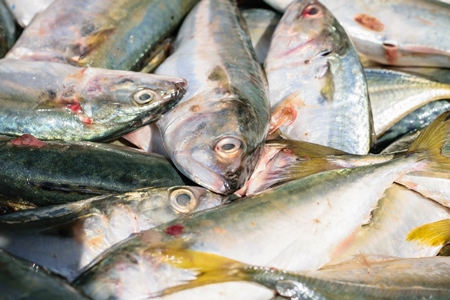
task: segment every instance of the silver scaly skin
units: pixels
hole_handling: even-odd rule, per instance
[[[36,16],[7,55],[8,58],[66,63],[84,67],[88,66],[102,68],[122,70],[141,70],[157,52],[162,41],[176,28],[183,18],[198,0],[158,0],[138,1],[124,0],[120,1],[106,0],[98,0],[94,1],[86,0],[74,1],[56,0],[44,11]]]
[[[42,140],[105,140],[115,138],[136,128],[157,120],[177,103],[184,94],[185,80],[177,77],[95,68],[81,68],[58,63],[31,61],[23,61],[11,59],[1,59],[0,64],[0,134],[16,136],[28,133]]]
[[[271,105],[274,111],[285,108],[294,112],[294,122],[282,125],[279,129],[290,139],[306,141],[331,147],[354,154],[368,154],[372,140],[372,130],[370,105],[364,73],[358,56],[344,30],[331,13],[321,4],[316,0],[294,2],[283,15],[274,33],[269,51],[265,63],[265,68],[269,84],[270,97]]]
[[[147,188],[127,193],[100,196],[68,204],[35,209],[13,213],[8,215],[0,216],[0,239],[3,243],[2,248],[18,256],[34,262],[46,268],[71,280],[77,276],[82,268],[92,261],[95,257],[115,244],[135,233],[152,228],[163,223],[182,217],[194,212],[221,205],[226,201],[227,197],[213,193],[201,187],[187,186],[175,186],[160,188]]]
[[[253,170],[268,132],[270,111],[266,81],[262,69],[257,60],[242,18],[234,2],[223,0],[206,0],[199,3],[189,14],[181,27],[174,45],[175,51],[156,71],[157,74],[171,74],[185,78],[189,82],[185,95],[179,105],[173,110],[165,114],[157,123],[162,135],[165,147],[170,157],[181,172],[197,183],[219,193],[229,194],[241,187]]]

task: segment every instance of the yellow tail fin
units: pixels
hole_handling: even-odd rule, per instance
[[[424,245],[431,246],[439,246],[444,244],[450,241],[450,219],[446,219],[439,221],[425,224],[414,229],[409,232],[407,236],[407,241],[416,241]]]

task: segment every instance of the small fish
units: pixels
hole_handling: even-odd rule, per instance
[[[261,148],[268,134],[270,112],[267,83],[262,68],[257,60],[244,22],[234,1],[222,0],[204,0],[194,7],[185,19],[174,43],[174,51],[154,73],[161,74],[171,74],[185,78],[189,83],[185,96],[176,108],[165,114],[157,123],[161,133],[164,145],[171,159],[181,172],[195,182],[218,193],[229,194],[240,188],[251,174],[260,154]]]
[[[33,21],[24,31],[12,49],[8,52],[7,57],[14,59],[48,61],[77,65],[119,70],[130,70],[139,71],[146,66],[158,51],[161,44],[170,33],[176,28],[183,18],[198,0],[164,0],[138,1],[84,0],[73,2],[61,0],[55,0],[47,9],[35,17]]]
[[[171,186],[173,187],[147,188],[116,195],[105,195],[78,201],[74,203],[34,209],[0,216],[0,237],[3,241],[2,247],[12,253],[21,257],[37,263],[71,280],[79,274],[80,269],[87,265],[98,255],[113,245],[128,237],[132,234],[184,216],[191,213],[220,205],[227,201],[228,197],[215,194],[201,187],[189,186]]]
[[[265,69],[269,83],[270,99],[274,116],[281,110],[292,116],[287,123],[283,117],[279,123],[272,115],[273,130],[278,127],[284,135],[291,139],[306,141],[331,147],[354,154],[368,154],[372,141],[371,109],[365,76],[358,55],[344,30],[328,9],[317,1],[294,1],[285,12],[274,33],[265,64]]]
[[[33,299],[38,300],[55,299],[78,300],[86,300],[90,299],[78,291],[62,278],[33,262],[27,261],[14,256],[1,249],[0,250],[0,282],[1,298],[6,300],[13,299]]]
[[[185,91],[186,81],[182,78],[125,71],[110,70],[95,68],[81,68],[58,63],[31,61],[23,61],[11,59],[1,59],[0,64],[0,134],[16,136],[24,134],[31,134],[41,140],[89,140],[102,141],[116,138],[134,129],[157,120],[180,100]]]
[[[399,176],[413,170],[450,169],[450,158],[441,155],[439,150],[450,138],[450,113],[446,113],[433,122],[413,144],[406,155],[379,164],[322,172],[289,182],[261,193],[217,207],[190,215],[139,233],[115,245],[90,264],[73,283],[93,299],[134,299],[160,295],[166,290],[195,279],[197,275],[213,269],[222,262],[221,257],[253,265],[270,266],[290,271],[315,270],[323,266],[345,249],[384,193]],[[206,263],[206,270],[196,266]],[[190,265],[193,271],[185,270]]]
[[[117,192],[125,192],[144,187],[157,187],[183,184],[183,180],[177,171],[166,158],[154,154],[146,153],[129,147],[90,142],[43,142],[29,135],[25,135],[18,138],[0,141],[0,160],[2,167],[2,171],[0,175],[0,206],[10,206],[12,210],[23,208],[24,202],[35,207],[66,203],[88,198],[99,195]],[[20,208],[13,204],[18,203]]]

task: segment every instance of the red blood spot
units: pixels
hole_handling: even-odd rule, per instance
[[[76,102],[72,102],[74,103],[70,103],[66,105],[70,110],[72,113],[77,114],[82,110],[80,103]]]
[[[387,43],[389,42],[384,42],[382,45],[385,50],[385,55],[386,59],[389,64],[394,65],[397,63],[398,55],[398,48],[395,44]]]
[[[183,226],[179,224],[176,224],[171,226],[167,228],[166,227],[165,233],[169,235],[177,236],[183,233],[184,226],[183,228]]]
[[[376,18],[372,16],[365,14],[359,14],[354,17],[355,21],[364,27],[371,30],[379,32],[384,30],[384,24],[382,23]]]
[[[47,144],[37,139],[33,136],[30,134],[23,134],[23,135],[13,140],[9,141],[9,144],[16,146],[21,146],[36,147],[38,148],[46,145]]]

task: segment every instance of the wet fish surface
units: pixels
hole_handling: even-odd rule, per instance
[[[26,135],[19,138],[0,142],[0,157],[2,168],[0,190],[1,197],[0,204],[3,208],[11,206],[14,211],[14,201],[26,202],[33,206],[42,206],[65,203],[88,198],[97,195],[115,192],[124,192],[143,187],[157,187],[183,184],[183,180],[177,171],[166,158],[160,156],[142,152],[131,148],[100,143],[86,142],[69,143],[65,142],[43,142]]]
[[[331,147],[354,154],[368,154],[372,140],[371,110],[365,77],[358,55],[344,30],[327,8],[318,2],[319,1],[295,1],[284,14],[273,35],[271,45],[265,61],[265,69],[268,79],[271,105],[275,115],[277,111],[292,112],[292,121],[280,127],[281,132],[291,139],[306,141]]]
[[[87,199],[68,204],[39,208],[0,216],[0,238],[3,242],[2,248],[14,254],[39,264],[61,275],[70,280],[74,279],[82,268],[92,261],[100,253],[134,233],[152,228],[163,223],[179,218],[191,213],[220,205],[226,201],[228,197],[213,193],[204,188],[192,186],[171,186],[173,187],[150,188],[141,189],[131,192],[114,195],[105,195]]]
[[[157,123],[162,135],[164,145],[170,157],[181,172],[195,182],[216,192],[228,194],[241,187],[253,170],[268,132],[270,111],[266,81],[262,69],[257,60],[242,18],[234,2],[219,0],[212,1],[206,0],[195,6],[184,21],[174,44],[174,53],[154,72],[158,74],[171,74],[185,78],[189,83],[184,97],[177,107],[163,116]]]
[[[0,134],[16,136],[24,134],[31,134],[39,139],[48,140],[94,140],[98,141],[116,138],[136,128],[155,121],[160,118],[162,114],[172,108],[183,96],[186,83],[182,78],[125,71],[110,70],[95,68],[81,68],[58,63],[31,61],[22,61],[11,59],[1,59],[0,64]]]
[[[138,71],[144,67],[152,57],[151,53],[176,27],[185,15],[198,0],[181,0],[121,1],[102,0],[96,1],[73,1],[55,0],[45,11],[38,15],[24,31],[20,38],[6,57],[25,60],[52,61],[77,65],[122,70],[134,70]]]

